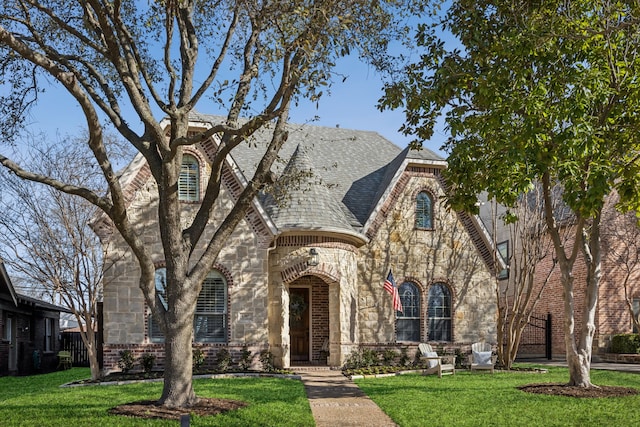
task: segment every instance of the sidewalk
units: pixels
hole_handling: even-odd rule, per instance
[[[640,364],[621,363],[601,362],[591,361],[591,369],[610,370],[625,372],[640,373]],[[567,367],[567,361],[559,359],[557,360],[535,359],[517,359],[516,362],[523,362],[544,365],[554,366]]]
[[[349,379],[344,376],[341,371],[318,368],[295,368],[296,373],[300,375],[305,388],[317,427],[357,426],[378,427],[395,427],[396,425],[376,404]]]

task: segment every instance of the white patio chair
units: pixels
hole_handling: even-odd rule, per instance
[[[484,342],[479,342],[472,344],[472,348],[470,369],[472,372],[476,370],[489,370],[493,374],[496,361],[497,357],[492,354],[492,347],[490,343]]]
[[[439,356],[432,348],[430,344],[422,343],[419,346],[419,350],[421,354],[420,359],[427,361],[427,368],[423,369],[422,375],[428,375],[437,373],[439,378],[442,378],[442,375],[455,375],[455,355],[449,355]]]

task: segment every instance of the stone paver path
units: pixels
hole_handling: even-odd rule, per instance
[[[325,370],[296,370],[303,382],[317,427],[361,426],[374,427],[393,427],[397,426],[376,404],[349,379],[343,375],[340,371],[324,369]]]

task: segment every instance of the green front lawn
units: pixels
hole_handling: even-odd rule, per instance
[[[0,423],[3,427],[14,426],[103,426],[178,426],[178,421],[145,420],[109,415],[106,410],[119,404],[148,399],[156,399],[161,395],[162,383],[144,383],[116,386],[90,386],[67,388],[59,388],[61,384],[89,377],[91,372],[86,368],[73,368],[66,371],[28,377],[0,377]],[[194,380],[194,387],[197,394],[201,396],[233,399],[248,402],[248,407],[222,415],[211,417],[192,417],[191,426],[313,426],[314,422],[303,385],[300,381],[276,378],[231,378],[211,380]]]
[[[565,383],[569,380],[567,368],[549,367],[549,373],[544,374],[528,373],[470,373],[466,371],[457,371],[455,376],[446,376],[440,379],[435,375],[426,376],[414,375],[380,378],[368,378],[356,380],[357,385],[368,395],[401,427],[420,426],[564,426],[625,426],[640,425],[640,395],[618,398],[576,398],[525,393],[517,389],[518,386],[534,383]],[[593,384],[622,386],[640,389],[640,374],[595,370],[591,370]]]
[[[367,378],[355,381],[401,427],[420,426],[623,426],[640,425],[640,395],[620,398],[584,399],[524,393],[516,388],[521,385],[544,382],[559,383],[568,381],[567,368],[550,367],[547,374],[523,373],[470,373],[459,370],[455,376],[438,377],[415,374],[381,378]],[[87,368],[74,368],[67,371],[29,377],[0,377],[0,426],[177,426],[178,422],[134,419],[106,414],[108,409],[119,404],[141,400],[159,398],[162,383],[146,383],[116,386],[95,386],[60,388],[61,384],[90,376]],[[191,426],[313,426],[314,422],[302,383],[296,380],[271,378],[196,379],[194,386],[198,395],[247,401],[249,406],[237,411],[213,417],[193,417]],[[623,386],[640,389],[640,375],[626,373],[592,370],[592,379],[595,384]]]

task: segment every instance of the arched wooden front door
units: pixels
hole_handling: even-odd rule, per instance
[[[317,276],[308,275],[299,278],[289,285],[289,321],[290,343],[290,359],[292,363],[299,362],[307,362],[325,364],[327,355],[323,347],[328,346],[329,336],[329,285]]]

